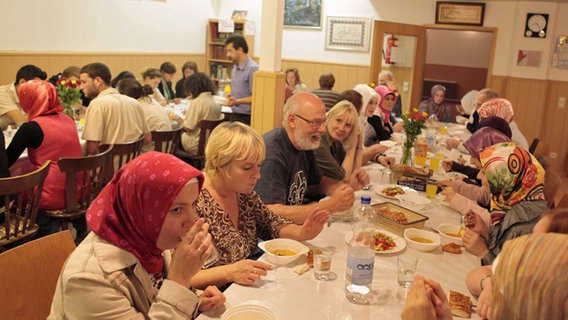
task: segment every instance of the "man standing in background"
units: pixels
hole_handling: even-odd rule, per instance
[[[248,57],[248,45],[245,38],[241,35],[236,34],[226,38],[225,47],[227,54],[227,58],[234,63],[231,76],[231,94],[227,96],[228,100],[227,105],[231,107],[233,113],[229,118],[230,121],[239,121],[244,123],[250,125],[253,79],[253,73],[257,71],[260,66]]]

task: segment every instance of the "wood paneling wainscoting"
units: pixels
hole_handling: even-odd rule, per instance
[[[140,78],[140,72],[147,67],[154,67],[159,68],[163,62],[169,61],[176,65],[177,72],[173,81],[174,83],[182,77],[181,66],[187,61],[195,61],[200,71],[206,71],[205,66],[205,54],[178,53],[174,54],[158,53],[86,53],[60,52],[0,52],[0,85],[7,84],[15,81],[16,72],[21,67],[27,64],[34,64],[47,72],[48,78],[60,72],[67,67],[73,65],[81,67],[89,63],[96,62],[101,62],[107,65],[110,69],[113,77],[122,71],[128,70],[134,73],[137,78]]]
[[[564,138],[568,132],[568,111],[564,108],[558,108],[558,98],[567,97],[568,87],[568,82],[562,81],[540,80],[508,77],[493,75],[488,86],[498,91],[501,96],[511,101],[515,112],[515,120],[530,144],[534,138],[540,138],[540,143],[535,154],[542,154],[549,158],[549,169],[558,173],[563,177],[568,177],[568,144]]]
[[[559,97],[567,97],[568,82],[517,78],[494,75],[490,75],[488,86],[498,91],[501,96],[510,100],[515,110],[515,119],[530,144],[535,137],[541,140],[538,152],[550,157],[550,169],[556,171],[564,177],[568,177],[568,145],[563,138],[568,132],[568,111],[564,108],[557,108]],[[51,52],[47,53],[35,52],[0,52],[0,84],[6,84],[14,81],[17,70],[25,64],[34,64],[45,70],[49,76],[60,72],[69,65],[83,66],[88,63],[99,61],[108,65],[113,75],[125,70],[132,70],[138,78],[141,70],[149,66],[158,67],[163,61],[170,61],[179,67],[174,82],[181,77],[181,67],[184,62],[190,60],[197,62],[199,69],[205,71],[205,54],[177,53],[173,54],[155,53],[101,53],[89,54],[85,53]],[[351,88],[358,83],[376,82],[376,75],[370,75],[370,66],[297,60],[282,60],[282,71],[290,67],[298,68],[302,80],[311,90],[319,87],[318,79],[322,73],[331,72],[336,76],[335,90],[339,92]],[[391,71],[396,74],[400,92],[404,81],[408,81],[412,85],[405,70],[393,70],[397,68],[393,66]],[[403,95],[403,102],[410,100]],[[550,154],[556,154],[556,158],[552,158]]]

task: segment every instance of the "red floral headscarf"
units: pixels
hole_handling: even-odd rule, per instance
[[[492,196],[491,203],[491,216],[493,225],[499,222],[504,218],[506,213],[513,205],[522,201],[527,201],[544,200],[543,188],[545,171],[538,161],[532,154],[510,142],[496,144],[481,151],[479,155],[487,178]]]
[[[28,118],[31,122],[37,116],[52,114],[63,111],[63,108],[60,103],[58,96],[57,89],[49,82],[41,80],[30,80],[18,86],[18,95],[22,109],[28,114]]]
[[[135,255],[147,271],[154,274],[161,273],[163,262],[161,251],[156,245],[159,234],[166,216],[174,200],[182,188],[193,178],[198,178],[200,191],[204,180],[201,172],[172,155],[156,152],[148,152],[134,159],[128,163],[116,173],[111,181],[101,192],[88,209],[86,216],[87,223],[93,232],[103,239]]]

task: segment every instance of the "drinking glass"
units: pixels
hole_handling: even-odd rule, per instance
[[[317,280],[330,281],[336,279],[336,274],[331,271],[332,255],[332,250],[328,248],[324,248],[320,250],[314,251],[313,255],[314,263],[314,275]]]
[[[212,251],[210,255],[203,265],[203,268],[207,268],[211,266],[216,263],[220,259],[220,255],[214,243],[212,241]]]
[[[440,164],[441,159],[440,158],[435,156],[430,158],[430,168],[434,174],[435,173],[439,170],[438,169]]]
[[[414,256],[405,254],[398,256],[397,262],[398,278],[397,276],[399,286],[406,288],[410,288],[415,277],[418,259]]]
[[[437,185],[435,181],[428,181],[426,187],[426,194],[428,198],[436,198],[437,192]]]

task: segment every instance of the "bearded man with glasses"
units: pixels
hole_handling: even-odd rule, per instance
[[[331,213],[350,209],[354,200],[354,192],[369,183],[369,177],[366,172],[362,171],[357,182],[353,182],[349,185],[341,181],[337,181],[324,176],[316,162],[313,150],[318,148],[325,128],[326,118],[324,103],[316,96],[307,92],[301,92],[292,96],[284,106],[282,127],[271,130],[263,135],[266,146],[266,158],[261,167],[261,177],[254,189],[272,211],[301,225],[312,211],[319,209],[327,210]],[[318,194],[330,196],[327,201],[304,204],[305,196],[308,189]]]

